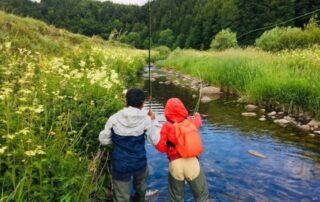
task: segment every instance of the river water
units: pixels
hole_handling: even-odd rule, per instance
[[[248,202],[261,201],[292,201],[296,202],[320,201],[320,138],[310,136],[291,129],[285,129],[272,123],[272,121],[261,122],[255,118],[251,118],[240,116],[244,109],[236,104],[233,99],[222,98],[200,106],[200,113],[206,115],[203,119],[204,126],[200,129],[204,147],[204,152],[200,157],[200,161],[206,175],[210,194],[210,201],[244,201]],[[167,185],[168,167],[168,161],[165,155],[160,153],[151,145],[146,145],[150,173],[148,184],[148,189],[159,189],[158,193],[148,201],[168,201]],[[192,92],[188,89],[173,85],[158,84],[168,77],[164,73],[160,79],[152,83],[153,95],[153,108],[161,122],[165,121],[163,114],[163,107],[167,98],[178,97],[183,101],[188,109],[192,110],[196,106],[197,99],[192,98]],[[266,160],[250,155],[247,150],[255,150],[267,156]],[[193,201],[192,192],[186,185],[185,201]],[[145,80],[145,90],[148,91],[148,84]]]

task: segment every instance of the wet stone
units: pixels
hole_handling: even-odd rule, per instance
[[[206,96],[205,96],[201,98],[201,102],[204,103],[208,103],[212,101],[212,99],[210,97]]]
[[[244,112],[240,115],[248,117],[253,117],[257,116],[257,114],[253,112]]]
[[[269,115],[271,117],[276,115],[277,113],[275,111],[271,111],[273,112],[268,113],[268,117]]]
[[[251,104],[249,104],[245,106],[245,109],[248,111],[253,111],[257,109],[258,107],[258,106]]]
[[[264,117],[262,117],[258,120],[261,121],[266,121],[266,118]]]

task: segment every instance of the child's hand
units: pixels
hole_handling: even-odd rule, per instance
[[[150,109],[148,113],[148,116],[150,116],[151,120],[155,120],[156,117],[154,112]]]

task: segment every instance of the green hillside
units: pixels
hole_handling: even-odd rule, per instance
[[[137,71],[142,68],[146,58],[146,52],[107,42],[95,37],[90,38],[62,30],[33,19],[19,17],[0,12],[0,188],[0,201],[88,201],[92,198],[105,198],[108,194],[108,189],[100,189],[101,182],[108,188],[110,180],[107,172],[97,180],[100,159],[92,159],[99,147],[97,139],[99,133],[109,115],[121,107],[123,102],[122,96],[127,84],[135,79]]]

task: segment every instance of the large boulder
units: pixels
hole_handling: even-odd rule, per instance
[[[219,88],[208,86],[210,87],[203,87],[201,90],[201,94],[204,95],[208,95],[219,94],[221,93],[221,89]]]

